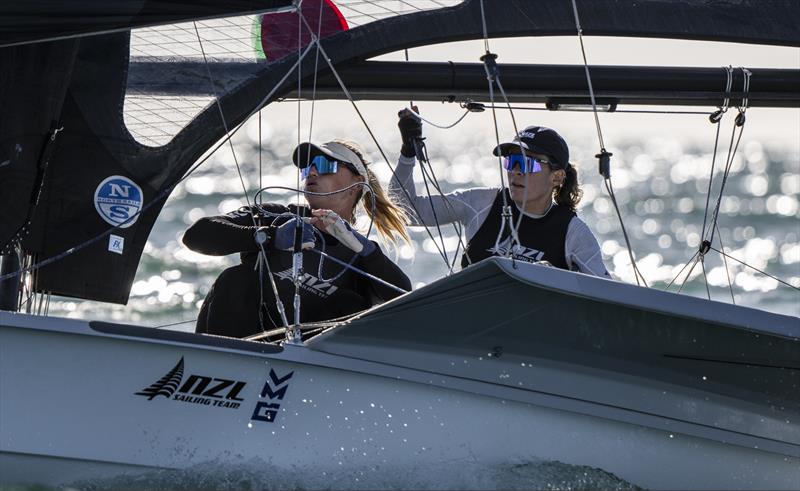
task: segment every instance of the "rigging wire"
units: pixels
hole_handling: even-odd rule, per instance
[[[727,112],[730,100],[729,95],[732,87],[733,73],[732,66],[724,67],[726,71],[726,79],[725,98],[722,105],[713,113],[709,117],[709,121],[716,125],[715,138],[708,187],[701,231],[701,240],[703,241],[700,246],[699,252],[703,258],[703,275],[709,300],[711,299],[710,292],[708,285],[708,280],[705,269],[704,256],[708,250],[706,246],[706,229],[708,214],[716,160],[722,119],[724,114]]]
[[[778,282],[795,290],[800,291],[800,287],[796,286],[768,273],[737,258],[724,252],[724,251],[717,249],[712,246],[710,249],[715,251],[719,253],[723,256],[733,260],[766,276]]]
[[[215,104],[218,109],[226,134],[230,133],[229,127],[225,118],[221,103],[216,92],[215,82],[208,63],[206,55],[196,22],[193,22],[194,28],[201,51],[214,97]],[[249,197],[248,192],[233,144],[232,139],[228,137],[228,141],[232,155],[242,187],[243,194],[248,207],[254,228],[258,229],[260,224],[252,210],[252,206]],[[276,288],[274,291],[276,302],[279,303],[278,310],[283,314],[284,308]],[[258,263],[259,272],[263,254],[265,256],[263,244],[259,244],[260,249]],[[265,330],[261,313],[261,303],[259,306],[259,323],[262,330]],[[263,301],[263,288],[262,283],[259,278],[259,294]],[[298,60],[301,59],[300,45],[298,43]],[[297,62],[299,80],[299,71],[302,64]],[[262,260],[267,263],[266,256]],[[275,324],[270,315],[270,321]],[[282,314],[284,321],[286,317]],[[259,113],[259,123],[260,121],[260,111]]]
[[[445,205],[452,214],[453,218],[456,214],[455,209],[446,194],[442,189],[435,174],[432,164],[428,155],[426,146],[423,141],[419,148],[423,156],[416,156],[420,163],[423,180],[425,184],[427,194],[439,235],[442,241],[442,248],[446,251],[444,240],[440,227],[440,224],[432,200],[430,191],[428,187],[428,179],[430,179],[431,184],[441,197]],[[412,113],[422,121],[427,123],[432,126],[441,129],[450,129],[458,124],[471,112],[481,112],[485,109],[483,105],[467,99],[459,105],[466,110],[455,122],[448,125],[443,125],[437,124],[422,117],[419,112],[415,110],[413,105],[404,109]],[[463,241],[462,234],[463,230],[461,224],[457,219],[451,222],[458,241],[457,247],[454,253],[452,262],[448,264],[449,271],[452,275],[458,257],[459,251],[463,248],[466,252],[466,246]],[[465,256],[469,264],[471,264],[470,258]],[[427,163],[428,169],[424,168]]]
[[[328,66],[336,79],[340,87],[355,111],[377,148],[383,159],[386,163],[395,179],[397,178],[394,168],[390,163],[386,154],[354,100],[350,92],[347,88],[329,56],[322,46],[318,37],[314,36],[311,43],[316,44]],[[401,187],[417,217],[421,216],[412,199],[408,192]],[[435,240],[429,228],[426,225],[425,229],[440,254],[444,260],[444,254]],[[303,18],[303,20],[309,30],[308,25]]]
[[[647,287],[647,282],[637,265],[630,242],[613,189],[611,182],[609,165],[610,161],[611,153],[607,152],[604,142],[597,107],[594,91],[588,64],[576,0],[571,0],[582,57],[590,96],[597,134],[601,150],[597,157],[600,161],[600,170],[607,190],[616,211],[617,215],[626,244],[629,257],[637,284],[640,285],[640,277],[642,282]]]
[[[228,126],[216,89],[215,83],[201,38],[196,22],[192,22],[203,58],[204,65],[206,69],[213,96],[226,134],[230,133]],[[231,152],[243,190],[243,194],[249,208],[250,202],[247,189],[231,138],[228,140]],[[256,226],[255,219],[254,220],[254,226]]]
[[[375,194],[373,188],[366,182],[359,181],[344,188],[328,192],[315,192],[304,190],[303,193],[307,195],[324,196],[329,196],[344,192],[356,187],[364,187],[369,194],[371,201],[371,210],[374,216],[377,205]],[[275,219],[286,216],[297,217],[292,213],[275,213],[261,208],[260,197],[262,192],[272,189],[278,189],[290,191],[296,191],[296,188],[275,185],[265,187],[257,191],[254,200],[261,213],[268,217],[271,217]],[[323,257],[318,264],[318,277],[320,281],[332,282],[338,279],[346,270],[345,268],[332,278],[324,278],[322,271],[324,261]],[[319,235],[323,242],[323,251],[326,247],[324,237],[320,231],[315,228],[314,230],[315,234]],[[374,222],[370,221],[369,228],[366,235],[368,238]],[[354,255],[351,259],[351,264],[357,260],[358,255]]]
[[[515,133],[518,134],[516,123],[510,103],[499,81],[499,71],[496,61],[497,55],[490,52],[484,5],[484,1],[480,0],[481,19],[485,53],[480,59],[483,63],[487,79],[490,104],[492,108],[492,115],[495,135],[496,145],[500,146],[499,131],[495,106],[494,84],[497,83],[500,90],[510,111]],[[513,254],[514,244],[520,245],[517,231],[513,223],[513,215],[507,199],[505,174],[502,162],[502,156],[498,154],[497,160],[500,173],[501,193],[503,200],[501,223],[494,245],[495,251],[499,252],[501,239],[507,225],[509,229],[510,241],[504,256],[512,258],[512,264],[515,264],[515,258]],[[521,143],[519,149],[522,153]]]
[[[409,292],[380,278],[356,267],[351,263],[345,262],[320,250],[314,249],[309,249],[322,257],[326,258],[343,266],[344,268],[352,270],[373,281],[377,282],[402,294],[408,293]]]
[[[751,71],[741,67],[743,78],[743,93],[741,104],[738,108],[739,113],[735,119],[735,123],[733,127],[717,202],[712,217],[710,226],[706,229],[709,203],[714,173],[714,164],[716,159],[721,121],[729,106],[730,100],[729,96],[733,78],[733,69],[729,65],[726,69],[726,96],[721,107],[709,116],[709,122],[716,123],[717,127],[712,163],[701,235],[701,243],[698,250],[700,259],[704,265],[704,260],[714,241],[714,235],[718,229],[718,220],[721,202],[724,191],[734,158],[741,140],[746,119],[745,114],[747,107],[747,95],[749,91]],[[705,268],[703,268],[703,274],[709,298],[708,283]],[[739,128],[739,134],[736,138],[736,129]],[[729,288],[732,288],[729,277]]]

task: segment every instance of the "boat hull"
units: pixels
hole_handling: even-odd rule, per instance
[[[109,479],[168,469],[196,469],[205,465],[262,465],[277,472],[304,469],[305,488],[342,469],[414,469],[422,465],[435,472],[429,478],[415,477],[417,485],[434,487],[441,477],[493,465],[549,461],[601,469],[636,485],[652,488],[719,489],[794,489],[800,481],[800,458],[600,417],[520,401],[519,389],[500,387],[466,390],[452,377],[425,372],[397,371],[391,377],[377,364],[291,346],[271,352],[256,346],[251,350],[208,343],[208,337],[185,334],[181,340],[135,338],[98,332],[84,322],[5,315],[0,327],[0,474],[5,483],[71,484],[85,480]],[[552,376],[552,372],[531,365],[530,377]]]

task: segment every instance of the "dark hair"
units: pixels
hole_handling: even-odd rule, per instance
[[[580,188],[578,181],[577,169],[570,163],[568,163],[565,172],[565,178],[561,185],[553,190],[553,197],[555,202],[560,206],[566,207],[575,212],[577,208],[577,204],[580,202],[583,192]]]

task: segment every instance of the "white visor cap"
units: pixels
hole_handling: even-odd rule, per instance
[[[323,155],[337,161],[349,163],[357,170],[358,174],[368,180],[367,170],[358,155],[346,146],[338,142],[333,141],[318,145],[309,142],[300,143],[293,153],[293,163],[297,166],[302,168],[307,166],[309,161],[318,155]]]

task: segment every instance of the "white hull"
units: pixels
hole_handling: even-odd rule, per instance
[[[742,435],[673,418],[667,418],[567,395],[566,387],[591,386],[608,397],[637,398],[645,405],[661,397],[687,414],[717,413],[722,428],[730,421],[761,419],[767,435],[752,441],[769,443],[769,425],[780,435],[783,422],[753,407],[720,407],[727,399],[629,376],[590,372],[583,367],[533,358],[468,356],[454,353],[404,352],[407,360],[421,359],[419,369],[397,367],[390,359],[403,350],[386,351],[371,361],[306,347],[287,346],[281,351],[258,343],[221,341],[215,345],[207,336],[184,334],[159,339],[101,332],[86,322],[0,313],[0,474],[4,483],[70,484],[76,481],[142,473],[158,469],[186,469],[209,463],[235,466],[258,462],[280,472],[301,469],[311,484],[326,473],[341,473],[341,469],[412,469],[423,463],[445,476],[473,466],[501,465],[540,460],[600,468],[638,486],[656,489],[796,489],[800,481],[800,461],[790,440],[776,443],[766,451],[736,439]],[[171,393],[151,398],[138,394],[178,367],[180,359],[184,364]],[[566,388],[564,394],[534,390],[536,384],[556,380]],[[258,403],[280,405],[273,422],[254,419],[254,411],[265,419],[267,406],[255,411]],[[466,366],[462,376],[428,370],[424,366]]]

